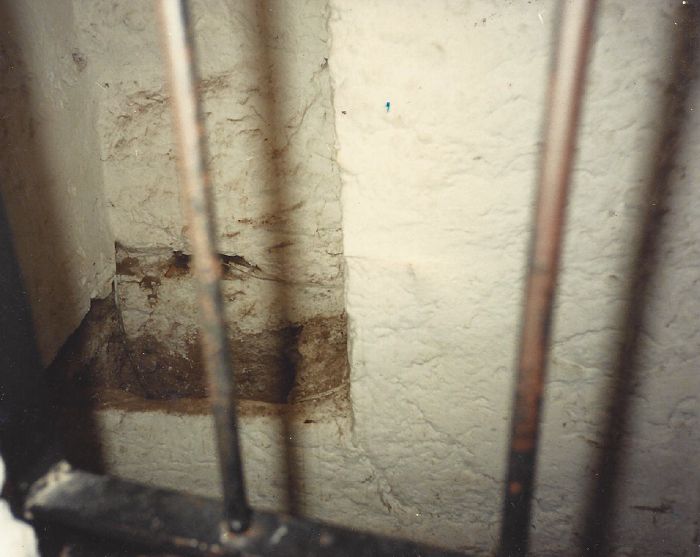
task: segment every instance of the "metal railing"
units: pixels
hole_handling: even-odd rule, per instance
[[[100,476],[73,469],[62,461],[34,483],[24,503],[27,518],[121,539],[157,550],[189,555],[330,556],[451,556],[459,553],[327,525],[279,513],[253,510],[248,506],[243,478],[234,395],[234,376],[224,320],[218,258],[203,123],[198,96],[193,44],[184,0],[154,0],[160,15],[162,37],[171,88],[181,178],[200,307],[203,348],[223,486],[223,500],[204,498],[169,490],[157,489],[108,476]],[[542,155],[521,330],[499,553],[503,557],[527,555],[543,387],[568,190],[596,0],[562,2],[556,49],[550,75]]]
[[[448,556],[456,553],[326,525],[285,515],[250,510],[245,493],[234,397],[234,375],[224,319],[220,278],[221,268],[217,253],[203,119],[198,98],[194,48],[184,0],[156,0],[172,97],[175,134],[178,143],[179,167],[199,301],[204,360],[215,427],[224,501],[189,496],[175,491],[156,489],[107,476],[99,476],[71,469],[63,462],[35,484],[26,503],[26,516],[121,538],[158,549],[193,555],[316,555],[321,556],[392,555]],[[556,51],[550,77],[545,132],[522,324],[500,547],[500,557],[522,556],[527,553],[543,386],[568,187],[596,0],[579,0],[563,3]]]

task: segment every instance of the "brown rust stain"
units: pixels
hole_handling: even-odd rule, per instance
[[[267,251],[269,252],[285,248],[294,245],[294,242],[289,241],[285,241],[270,247]]]
[[[287,223],[290,218],[294,218],[288,214],[300,209],[304,204],[303,200],[294,204],[281,208],[274,213],[268,213],[253,217],[248,217],[241,219],[237,219],[238,224],[250,225],[255,229],[260,228],[264,228],[268,229],[277,227]],[[281,156],[280,151],[273,151],[273,158]]]
[[[230,86],[228,74],[222,74],[209,78],[203,78],[198,81],[197,85],[198,93],[203,96],[207,94],[229,89]]]
[[[175,415],[210,415],[210,401],[206,398],[185,398],[169,400],[156,399],[150,400],[122,390],[103,387],[83,390],[79,398],[74,399],[70,404],[60,404],[62,414],[82,413],[85,407],[99,411],[112,410],[126,412],[158,412]],[[274,419],[289,417],[304,425],[330,422],[339,416],[346,416],[351,412],[347,391],[342,391],[331,397],[335,413],[331,414],[323,410],[318,401],[310,401],[294,405],[246,400],[238,400],[237,410],[240,417],[253,418],[261,417]],[[314,418],[307,418],[310,414]]]
[[[179,401],[185,399],[202,399],[208,395],[198,334],[195,330],[183,338],[182,348],[174,349],[171,339],[160,339],[149,333],[127,334],[113,294],[102,300],[96,300],[80,326],[65,344],[49,370],[63,403],[80,403],[96,389],[120,390],[151,401]],[[252,333],[242,331],[235,326],[229,327],[229,344],[233,358],[236,398],[271,403],[301,402],[331,396],[349,383],[346,318],[342,315],[311,318],[276,329]],[[141,258],[138,253],[117,245],[117,273],[138,284],[152,308],[159,304],[158,293],[165,281],[190,280],[190,257],[182,251],[175,251],[163,259]],[[222,266],[232,272],[262,272],[258,266],[239,255],[221,255]],[[255,312],[256,300],[251,298],[243,311]],[[239,290],[233,295],[242,296],[246,292]]]
[[[139,282],[139,287],[143,290],[150,292],[146,295],[150,305],[157,303],[158,299],[158,288],[161,284],[161,280],[156,276],[149,275],[145,275]]]
[[[290,402],[299,401],[323,394],[340,387],[349,382],[349,365],[347,355],[347,339],[346,316],[342,315],[330,317],[319,317],[305,321],[298,340],[298,348],[300,359],[294,386],[289,395]]]
[[[254,270],[260,271],[261,270],[258,266],[251,263],[247,261],[245,257],[238,255],[234,255],[220,254],[219,256],[224,267],[226,269],[233,265],[244,267],[249,269]]]
[[[102,300],[93,301],[90,311],[73,335],[68,339],[47,371],[54,385],[58,400],[62,404],[82,403],[92,390],[102,388],[122,390],[144,398],[165,400],[184,398],[202,398],[206,396],[206,389],[203,375],[197,366],[198,356],[195,341],[190,343],[185,354],[178,354],[161,343],[152,335],[125,338],[120,323],[119,314],[112,295]]]
[[[673,511],[673,507],[668,504],[662,504],[657,506],[651,506],[641,505],[631,506],[632,509],[651,512],[657,514],[664,514]]]
[[[139,273],[138,266],[139,268],[139,262],[136,258],[132,257],[125,257],[122,259],[117,260],[116,267],[116,274],[122,276],[137,276]]]
[[[196,332],[186,339],[184,352],[174,351],[171,345],[150,334],[126,337],[120,324],[120,318],[113,296],[95,301],[82,324],[68,340],[48,370],[55,383],[59,398],[65,404],[80,402],[94,389],[117,389],[151,400],[172,400],[206,398],[207,388],[199,339]],[[296,402],[322,397],[333,393],[348,382],[347,339],[344,316],[311,319],[279,329],[246,334],[234,327],[230,329],[229,344],[233,358],[236,398],[278,403]],[[157,281],[142,281],[139,285],[149,292],[149,303],[157,303]]]
[[[172,257],[167,262],[167,269],[163,276],[166,278],[174,278],[188,275],[190,270],[190,265],[191,257],[187,254],[181,251],[174,251]]]

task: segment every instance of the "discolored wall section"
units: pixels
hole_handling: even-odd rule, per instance
[[[243,397],[279,402],[336,390],[347,382],[340,211],[340,181],[333,155],[335,150],[327,62],[328,54],[327,3],[310,1],[301,3],[273,2],[245,3],[193,2],[192,21],[199,54],[201,84],[222,258],[227,317]],[[143,375],[158,373],[149,362],[139,363],[144,348],[162,359],[175,361],[202,376],[196,353],[196,308],[190,274],[169,271],[174,254],[188,255],[171,130],[170,103],[157,36],[155,14],[150,3],[135,1],[114,3],[76,2],[82,38],[90,58],[91,77],[100,87],[100,106],[98,123],[108,216],[117,244],[117,295],[125,334],[132,346],[133,360],[145,368]],[[197,386],[182,393],[203,391]]]
[[[261,402],[240,402],[242,446],[251,501],[262,508],[290,508],[288,476],[296,487],[296,511],[324,520],[490,555],[497,542],[513,363],[556,1],[388,1],[227,2],[194,2],[194,22],[200,53],[225,276],[224,287],[236,361]],[[674,1],[629,3],[601,1],[573,183],[547,390],[533,533],[537,555],[580,555],[588,552],[607,503],[613,503],[609,535],[612,555],[694,555],[698,537],[698,326],[698,164],[693,138],[699,134],[697,93],[686,94],[677,63],[698,47],[685,36],[683,3]],[[86,463],[97,455],[112,474],[214,496],[220,492],[216,456],[196,352],[195,311],[170,137],[169,102],[148,4],[74,1],[81,48],[75,64],[93,85],[106,209],[115,242],[116,295],[106,299],[97,322],[111,324],[107,335],[86,335],[104,349],[94,367],[118,361],[117,369],[72,401],[64,419]],[[174,393],[155,381],[167,365],[180,373]],[[612,484],[617,495],[600,479],[601,462],[619,458]],[[79,350],[68,373],[81,386],[84,360]],[[259,389],[254,379],[274,369],[278,384]],[[349,318],[350,394],[345,359],[345,310]],[[608,410],[622,408],[625,420],[609,426]],[[288,362],[296,362],[294,382],[283,383]],[[138,361],[140,386],[124,346]],[[307,373],[312,389],[296,382]]]

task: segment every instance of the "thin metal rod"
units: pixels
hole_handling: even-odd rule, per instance
[[[515,398],[512,417],[506,489],[499,555],[503,557],[524,556],[528,552],[531,506],[534,483],[542,394],[546,368],[552,310],[559,264],[566,204],[578,122],[596,0],[562,1],[557,43],[549,84],[544,146],[542,154],[535,217],[521,330]]]
[[[195,276],[198,287],[203,353],[212,411],[214,417],[223,487],[225,524],[230,531],[239,532],[245,530],[249,524],[251,512],[247,504],[243,479],[235,406],[233,369],[223,313],[223,300],[220,283],[221,264],[218,256],[212,206],[210,177],[207,168],[203,120],[197,95],[193,45],[184,0],[155,0],[161,20],[161,32],[166,58],[173,103],[174,127],[179,149],[179,163]]]

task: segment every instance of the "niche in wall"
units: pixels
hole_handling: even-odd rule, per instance
[[[300,5],[245,3],[192,2],[201,72],[200,92],[205,114],[224,282],[223,286],[239,397],[266,402],[295,402],[342,390],[348,379],[340,219],[340,178],[334,158],[334,137],[329,77],[326,2],[315,1]],[[115,241],[115,266],[112,293],[92,302],[92,309],[49,369],[66,398],[97,388],[120,389],[151,400],[207,396],[197,337],[197,310],[176,167],[170,107],[152,5],[140,2],[100,3],[76,0],[74,10],[81,73],[88,75],[97,108],[97,127],[108,225]]]

